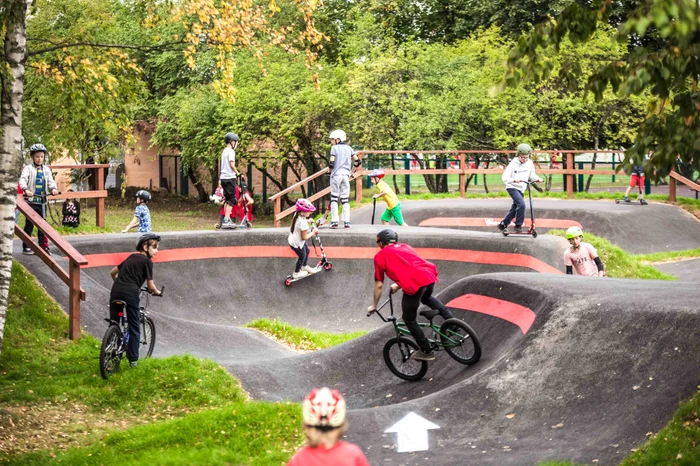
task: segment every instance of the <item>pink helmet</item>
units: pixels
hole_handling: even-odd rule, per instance
[[[346,402],[338,390],[324,387],[319,389],[315,387],[306,397],[302,406],[304,424],[316,427],[330,427],[335,428],[344,425],[346,414]]]
[[[296,211],[307,212],[314,212],[316,209],[311,202],[306,199],[302,198],[301,198],[296,201]]]

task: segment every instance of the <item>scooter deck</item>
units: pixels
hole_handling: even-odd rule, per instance
[[[538,231],[534,230],[519,232],[512,231],[512,232],[506,229],[501,231],[501,232],[505,237],[512,236],[530,236],[534,238],[538,237]]]
[[[630,204],[639,205],[648,205],[648,203],[642,203],[639,199],[632,201],[631,200],[628,202],[623,199],[615,199],[615,203],[618,204],[623,204],[632,205]]]

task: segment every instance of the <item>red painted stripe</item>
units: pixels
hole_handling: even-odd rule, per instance
[[[536,258],[525,254],[433,248],[416,248],[417,253],[427,260],[438,260],[512,266],[524,267],[542,273],[555,273],[559,274],[563,272]],[[289,246],[227,246],[225,247],[214,247],[167,249],[161,250],[155,258],[153,262],[167,262],[229,258],[273,258],[282,257],[297,258]],[[349,247],[325,247],[328,257],[342,259],[373,259],[379,248],[374,247]],[[131,252],[126,253],[113,253],[84,255],[89,263],[84,268],[115,266],[122,262]]]
[[[512,302],[497,299],[481,295],[467,294],[454,299],[446,305],[449,307],[477,312],[489,315],[508,321],[518,326],[525,335],[529,330],[536,317],[535,313],[530,309]]]
[[[465,227],[493,227],[497,226],[500,220],[492,218],[466,217],[434,217],[421,221],[418,226]],[[556,228],[565,229],[574,226],[583,227],[580,223],[574,220],[562,219],[536,219],[535,223],[537,227],[548,228]],[[525,220],[524,226],[529,227],[531,221]]]

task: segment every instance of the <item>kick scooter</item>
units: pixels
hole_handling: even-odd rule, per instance
[[[316,267],[319,272],[321,268],[327,271],[332,269],[332,263],[328,261],[327,257],[324,250],[320,237],[315,235],[311,238],[315,251],[316,249],[315,241],[317,241],[319,245],[321,252],[321,258]],[[316,274],[317,272],[295,279],[292,275],[288,275],[285,280],[285,285],[290,286],[293,282],[297,281],[302,280]],[[319,225],[321,220],[318,221],[317,226]]]
[[[507,237],[508,236],[531,236],[535,239],[538,235],[538,234],[535,228],[534,212],[533,208],[531,192],[531,186],[532,182],[528,181],[524,181],[527,183],[529,202],[530,206],[531,222],[529,229],[527,231],[519,232],[510,232],[507,228],[502,230],[502,234]]]

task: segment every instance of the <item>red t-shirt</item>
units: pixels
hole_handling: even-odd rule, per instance
[[[321,447],[314,448],[307,446],[300,449],[292,458],[289,462],[288,466],[368,466],[370,465],[362,451],[359,447],[351,443],[343,441],[338,441],[332,448],[328,449]]]
[[[376,254],[374,259],[375,271],[375,281],[379,281],[383,282],[385,273],[392,280],[399,285],[405,294],[409,295],[413,295],[422,287],[437,282],[438,278],[437,268],[434,264],[423,259],[418,256],[413,248],[406,244],[400,243],[388,244]]]

